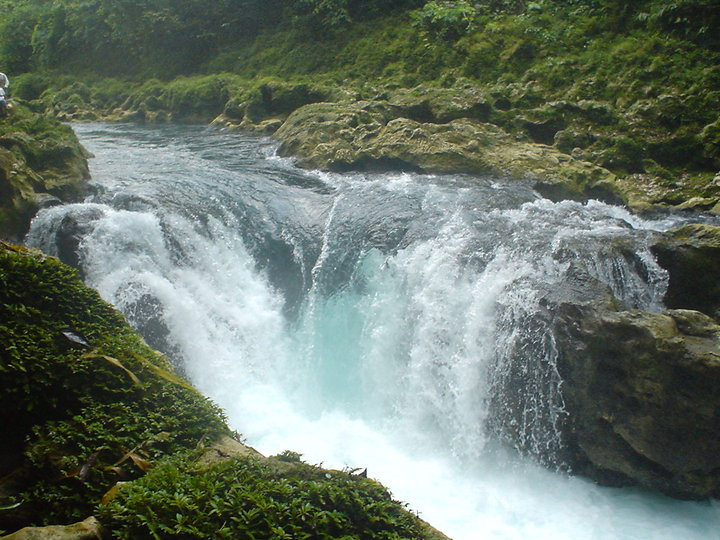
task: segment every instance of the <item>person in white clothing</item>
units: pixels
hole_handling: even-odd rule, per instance
[[[6,74],[0,72],[0,88],[1,86],[3,90],[5,90],[6,95],[8,93],[9,85],[9,80]]]

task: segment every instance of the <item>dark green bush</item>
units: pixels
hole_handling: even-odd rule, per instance
[[[305,464],[296,459],[281,461],[265,460],[249,457],[229,460],[204,468],[193,463],[194,454],[169,458],[152,470],[147,476],[123,488],[108,505],[99,507],[98,514],[103,523],[111,529],[115,537],[123,539],[148,538],[253,538],[322,539],[353,538],[376,539],[420,539],[429,537],[416,519],[377,482],[343,472],[326,470]]]
[[[471,29],[477,14],[475,6],[466,0],[431,0],[420,10],[413,14],[416,26],[433,36],[452,41],[456,40]]]
[[[46,75],[32,73],[26,73],[12,79],[12,91],[13,97],[20,98],[29,101],[37,99],[53,84],[52,78]]]

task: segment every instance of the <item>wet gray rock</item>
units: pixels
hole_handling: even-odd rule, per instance
[[[714,320],[694,310],[670,310],[664,313],[653,313],[619,308],[616,302],[609,299],[582,303],[561,302],[553,306],[555,336],[558,353],[558,370],[563,380],[562,389],[567,415],[562,430],[567,454],[563,457],[574,472],[608,485],[638,485],[681,498],[697,499],[720,496],[720,439],[717,434],[720,423],[720,328]]]
[[[671,230],[657,241],[652,250],[661,266],[669,272],[669,283],[664,303],[671,308],[680,308],[697,310],[720,320],[720,245],[720,227],[706,224],[690,224]]]
[[[64,263],[79,269],[82,273],[80,250],[80,241],[94,228],[94,222],[103,216],[102,209],[89,207],[91,208],[85,208],[73,213],[68,213],[62,220],[55,234],[55,241],[58,258]]]

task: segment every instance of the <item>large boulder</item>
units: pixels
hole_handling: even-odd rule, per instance
[[[82,277],[83,275],[83,269],[81,266],[80,245],[81,241],[92,229],[95,221],[103,216],[103,211],[97,207],[80,208],[77,212],[69,213],[62,219],[55,234],[56,238],[57,256],[62,262],[79,270]]]
[[[669,272],[669,282],[664,304],[671,308],[682,308],[698,310],[720,320],[720,258],[720,227],[706,224],[689,224],[674,229],[662,236],[652,249],[658,260],[659,264]]]
[[[652,313],[634,310],[618,310],[617,303],[610,301],[594,301],[586,303],[564,303],[553,307],[559,373],[563,380],[562,389],[567,415],[562,431],[569,454],[565,458],[575,473],[584,474],[604,484],[615,485],[638,485],[681,498],[720,497],[720,439],[717,434],[720,423],[720,328],[715,321],[699,312],[687,310],[670,310],[664,313]]]

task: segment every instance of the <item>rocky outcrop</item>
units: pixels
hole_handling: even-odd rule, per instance
[[[563,430],[568,454],[565,458],[575,473],[583,474],[609,485],[639,485],[681,498],[720,497],[720,382],[720,325],[702,313],[688,310],[671,310],[664,313],[618,310],[612,301],[595,301],[587,303],[564,303],[554,306],[556,343],[558,350],[558,368],[563,380],[562,390],[568,415]]]
[[[559,365],[568,417],[564,434],[570,453],[566,458],[576,472],[613,485],[640,485],[682,498],[720,497],[720,436],[720,325],[720,286],[717,281],[720,270],[720,227],[706,224],[688,224],[659,235],[652,248],[659,264],[668,271],[669,280],[664,302],[671,309],[664,313],[619,310],[614,301],[588,300],[555,304]]]
[[[274,81],[266,81],[233,97],[226,103],[222,114],[215,118],[212,124],[232,129],[239,129],[261,133],[271,134],[279,128],[290,113],[304,105],[336,99],[348,98],[347,92],[343,90],[305,84],[301,83],[297,84]]]
[[[217,409],[173,372],[166,358],[149,348],[116,310],[101,300],[98,294],[81,283],[76,271],[36,251],[0,242],[0,274],[3,280],[0,296],[3,323],[0,327],[0,422],[4,431],[0,446],[0,508],[0,530],[9,530],[46,523],[71,523],[90,515],[97,501],[118,479],[129,480],[142,476],[154,461],[172,453],[195,447],[201,439],[223,435],[229,431]]]
[[[300,166],[334,170],[368,169],[393,167],[432,172],[454,173],[459,172],[502,175],[530,181],[542,193],[552,199],[578,199],[597,198],[614,202],[636,203],[619,189],[614,175],[607,170],[573,158],[549,146],[518,141],[500,128],[473,118],[453,118],[468,112],[459,105],[442,109],[429,103],[412,105],[396,101],[362,101],[354,103],[322,103],[307,105],[293,112],[274,135],[282,141],[279,151],[284,156],[298,156]],[[484,116],[482,104],[468,106],[475,116]],[[436,122],[422,122],[425,117]]]
[[[698,310],[720,321],[720,257],[720,227],[706,224],[690,224],[671,230],[660,238],[652,248],[659,264],[669,272],[669,282],[664,304],[671,308],[682,308]]]
[[[31,219],[39,208],[78,198],[87,191],[89,175],[87,160],[88,154],[80,144],[71,128],[52,119],[33,114],[21,107],[11,116],[0,120],[0,236],[12,239],[20,239],[27,231]]]

